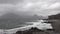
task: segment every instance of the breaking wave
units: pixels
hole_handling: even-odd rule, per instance
[[[31,29],[33,27],[34,28],[35,27],[41,30],[52,29],[53,29],[53,28],[50,23],[41,23],[45,21],[41,20],[38,20],[37,22],[25,22],[28,23],[32,23],[34,25],[27,25],[23,27],[20,27],[12,29],[4,30],[5,29],[0,29],[0,34],[12,34],[17,32],[18,31],[23,31]]]

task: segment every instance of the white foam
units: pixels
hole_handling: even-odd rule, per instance
[[[22,31],[32,29],[30,28],[35,27],[42,30],[50,29],[54,29],[53,28],[50,23],[43,23],[42,24],[43,20],[40,21],[40,20],[37,22],[30,22],[28,23],[33,23],[33,25],[30,25],[22,27],[12,29],[6,30],[0,30],[0,34],[5,34],[3,33],[11,34],[16,33],[18,31]]]

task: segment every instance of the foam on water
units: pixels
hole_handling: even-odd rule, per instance
[[[41,20],[38,20],[38,22],[29,22],[27,23],[32,23],[34,25],[30,25],[22,27],[12,29],[6,30],[0,29],[0,34],[6,34],[4,33],[8,34],[12,34],[17,32],[18,31],[23,31],[31,29],[33,27],[34,28],[35,27],[42,30],[50,29],[54,29],[53,28],[50,23],[41,23],[45,21]]]

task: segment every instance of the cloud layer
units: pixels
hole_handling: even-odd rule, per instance
[[[8,13],[8,12],[16,12],[16,13],[21,13],[21,12],[24,12],[29,14],[38,14],[38,15],[43,15],[43,16],[53,15],[54,14],[60,13],[60,1],[59,0],[18,0],[16,1],[16,0],[12,0],[13,2],[12,3],[10,2],[9,1],[11,1],[11,0],[8,1],[8,0],[6,0],[7,2],[3,1],[0,3],[0,15],[2,15]],[[1,0],[0,0],[1,1]],[[5,2],[5,3],[4,2]],[[8,2],[9,2],[9,3]],[[15,3],[14,3],[15,2]]]

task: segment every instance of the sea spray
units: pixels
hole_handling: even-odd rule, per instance
[[[42,23],[45,21],[41,20],[36,21],[38,22],[29,22],[27,23],[32,23],[34,25],[23,26],[25,27],[20,27],[12,29],[6,30],[1,29],[0,32],[0,34],[12,34],[17,32],[18,31],[23,31],[31,29],[32,27],[35,28],[35,27],[41,30],[52,29],[53,29],[53,28],[50,23]]]

